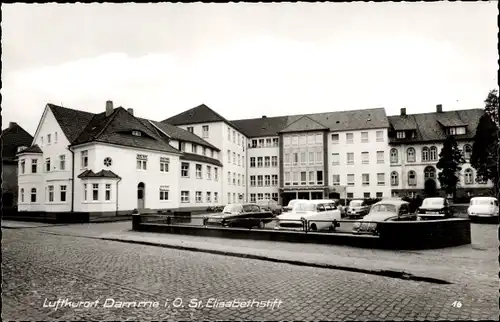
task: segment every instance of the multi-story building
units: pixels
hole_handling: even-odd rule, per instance
[[[440,185],[437,179],[438,170],[436,166],[445,138],[449,135],[454,135],[459,146],[462,150],[466,163],[461,165],[460,180],[456,196],[464,196],[485,193],[492,187],[492,182],[477,182],[474,170],[469,163],[472,152],[472,143],[479,120],[484,113],[483,109],[475,109],[444,112],[441,104],[437,105],[435,113],[407,114],[405,108],[401,109],[400,115],[389,116],[390,127],[389,134],[390,148],[389,152],[390,168],[390,182],[393,196],[400,196],[422,194],[426,185],[440,189]]]
[[[2,130],[0,137],[2,148],[1,147],[2,165],[2,206],[4,211],[17,205],[18,199],[18,171],[25,171],[27,164],[21,164],[18,170],[18,163],[16,159],[16,153],[28,148],[31,144],[33,137],[15,122],[10,122],[8,128]]]

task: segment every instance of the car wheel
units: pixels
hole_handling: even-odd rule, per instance
[[[317,227],[316,224],[312,223],[314,224],[311,224],[310,229],[312,231],[317,231]]]
[[[265,227],[265,223],[262,221],[260,221],[258,226],[260,229],[264,229]]]

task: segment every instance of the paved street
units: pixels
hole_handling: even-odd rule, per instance
[[[3,259],[2,263],[3,301],[3,319],[54,320],[144,320],[148,319],[175,320],[205,319],[210,320],[321,320],[429,320],[444,319],[476,320],[483,319],[498,320],[498,287],[476,287],[473,280],[445,285],[411,281],[328,269],[306,267],[156,247],[44,233],[47,228],[3,229]],[[280,305],[262,302],[263,307],[239,307],[206,307],[210,298],[217,298],[219,303],[238,299],[242,301],[282,301]],[[106,308],[102,306],[107,298],[125,302],[158,301],[159,308]],[[94,307],[70,307],[48,308],[43,306],[59,299],[74,301],[101,301]],[[196,307],[188,307],[190,300],[195,300]],[[52,228],[64,233],[64,226]]]

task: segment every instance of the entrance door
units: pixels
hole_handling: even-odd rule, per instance
[[[144,209],[145,203],[145,186],[142,182],[138,184],[137,191],[137,208],[140,209]]]

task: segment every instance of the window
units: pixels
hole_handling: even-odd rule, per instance
[[[286,186],[290,185],[291,179],[291,173],[289,172],[285,172],[284,181],[285,186]]]
[[[362,160],[362,164],[369,164],[369,152],[362,152],[361,154]]]
[[[333,134],[331,135],[332,143],[333,144],[339,144],[339,134]]]
[[[256,164],[255,163],[255,157],[250,157],[250,167],[253,168],[254,168]]]
[[[137,164],[137,169],[140,170],[146,170],[147,168],[147,155],[138,154],[136,158]]]
[[[204,138],[208,138],[209,136],[209,127],[208,125],[204,125],[203,127],[202,125],[202,137]]]
[[[85,150],[81,152],[81,167],[84,168],[88,167],[88,150]]]
[[[308,137],[307,142],[309,146],[314,145],[315,143],[315,136],[313,134],[309,134]]]
[[[354,174],[347,174],[347,185],[350,186],[354,186],[355,184],[355,178]]]
[[[192,153],[197,154],[198,153],[197,150],[197,145],[196,144],[192,144],[191,146],[192,150]]]
[[[261,168],[263,165],[263,158],[261,157],[257,157],[257,167]]]
[[[321,164],[323,163],[322,152],[316,152],[316,164]]]
[[[273,141],[273,145],[274,147],[278,147],[279,145],[279,139],[277,138],[273,138],[272,141]]]
[[[416,186],[416,175],[415,171],[412,171],[412,170],[408,172],[408,185],[412,186]]]
[[[309,171],[309,185],[315,185],[316,181],[315,172],[313,171]]]
[[[299,159],[298,153],[294,153],[292,154],[293,158],[293,165],[298,165]]]
[[[349,145],[350,144],[354,143],[354,134],[352,133],[346,133],[346,141]]]
[[[306,163],[306,152],[301,152],[300,155],[300,163],[301,165],[305,165]]]
[[[383,193],[381,192],[376,192],[376,198],[379,199],[383,198]]]
[[[313,165],[315,160],[313,159],[315,159],[314,156],[314,152],[309,152],[309,164],[312,165]]]
[[[422,162],[426,162],[429,161],[429,148],[427,147],[423,147],[422,152]]]
[[[390,162],[396,164],[394,163],[398,163],[398,150],[394,148],[392,150],[391,148],[390,155]]]
[[[213,171],[214,169],[214,180],[217,181],[218,181],[218,168],[214,167]]]
[[[237,154],[237,163],[239,167],[241,165],[240,154]]]
[[[466,133],[465,127],[453,127],[448,129],[448,134],[453,135],[462,135]]]
[[[467,161],[468,160],[471,158],[472,152],[472,148],[469,144],[465,144],[463,149],[464,153],[464,157]]]
[[[385,163],[384,152],[385,151],[377,151],[377,164],[383,164]]]
[[[256,182],[255,179],[256,178],[255,175],[251,175],[250,178],[250,185],[251,187],[255,187]]]
[[[406,137],[406,133],[403,131],[398,131],[396,135],[397,135],[397,139],[405,139]]]
[[[231,151],[229,150],[227,150],[227,153],[228,163],[231,163]]]
[[[350,165],[354,164],[354,153],[350,152],[348,153],[347,154],[347,164],[351,164]]]
[[[272,156],[271,159],[271,166],[273,167],[277,167],[278,165],[278,163],[277,156]]]
[[[232,153],[233,157],[233,164],[236,164],[236,153],[234,152]]]
[[[384,142],[383,133],[383,131],[376,131],[376,141],[379,142]]]
[[[298,144],[298,136],[292,136],[292,144],[293,146],[297,146]]]
[[[317,185],[323,185],[323,171],[317,171],[316,173],[316,177]]]
[[[217,203],[218,201],[218,192],[214,192],[214,203]]]
[[[363,186],[367,186],[371,183],[370,182],[369,174],[365,173],[363,174],[362,175],[362,184]]]
[[[65,170],[65,155],[60,155],[59,158],[60,166],[60,170]]]
[[[298,185],[299,177],[299,173],[297,172],[293,172],[292,175],[292,185]]]
[[[271,176],[269,175],[265,175],[265,186],[268,187],[271,185]]]
[[[141,136],[141,132],[139,131],[132,131],[132,135],[137,136]]]
[[[210,150],[211,154],[211,158],[215,158],[215,154],[214,150]]]
[[[472,184],[474,183],[473,176],[473,170],[469,168],[464,171],[464,178],[465,184]]]
[[[183,177],[188,178],[189,176],[189,163],[184,162],[182,163],[181,164],[181,177]]]
[[[19,198],[20,202],[24,202],[24,190],[22,187],[20,190],[20,195],[19,193],[20,199]]]
[[[305,135],[300,135],[299,138],[299,145],[302,146],[306,146],[307,144],[307,136]]]
[[[227,129],[228,133],[227,131],[228,135],[228,137],[227,138],[229,142],[231,139],[231,130],[229,126]]]
[[[340,185],[340,175],[338,174],[333,174],[332,179],[332,185],[335,186]]]
[[[240,186],[241,184],[241,175],[240,174],[236,175],[238,176],[237,179],[237,185]]]
[[[191,133],[194,133],[194,131],[193,127],[187,127],[187,131]]]
[[[31,162],[31,172],[33,173],[37,173],[37,159],[32,159]]]
[[[255,203],[256,201],[256,195],[255,193],[251,193],[250,196],[250,201],[251,203]]]
[[[20,161],[20,173],[23,174],[25,173],[25,161],[24,159]]]
[[[228,199],[228,203],[231,203],[231,193],[228,192],[227,195]]]
[[[270,157],[268,156],[267,155],[264,159],[264,163],[265,167],[270,167]]]
[[[429,152],[429,157],[430,161],[437,161],[438,157],[437,148],[435,146],[431,146],[433,147],[430,147]]]
[[[50,158],[46,158],[46,163],[45,161],[46,165],[46,172],[50,172],[51,168],[51,162]]]
[[[258,193],[257,196],[258,201],[259,200],[263,200],[263,193]]]
[[[36,202],[36,198],[37,194],[36,188],[32,188],[31,191],[31,201],[32,203]]]
[[[87,184],[82,185],[84,186],[83,193],[84,191],[84,195],[83,197],[84,201],[87,201]]]
[[[47,134],[47,144],[51,144],[51,134]]]
[[[258,175],[257,178],[257,186],[262,187],[263,185],[263,175]]]
[[[272,142],[271,138],[267,138],[266,141],[265,147],[266,146],[267,147],[271,147],[272,143]]]
[[[347,198],[349,199],[352,199],[354,196],[352,192],[348,192],[347,194]]]
[[[285,136],[283,140],[284,140],[283,143],[285,147],[289,147],[291,144],[291,140],[289,136]]]
[[[55,132],[54,135],[54,143],[57,143],[58,139],[57,132]]]
[[[60,200],[61,202],[65,202],[66,201],[66,197],[67,187],[66,185],[61,185],[60,188]]]
[[[269,193],[265,193],[265,200],[270,200],[271,198],[271,194]]]
[[[196,178],[198,179],[202,179],[202,165],[200,164],[196,164],[195,166],[196,174]]]
[[[425,180],[430,179],[436,179],[436,171],[434,167],[430,166],[429,166],[424,169],[424,176]]]
[[[278,175],[272,175],[272,186],[278,186]]]
[[[340,163],[339,157],[339,153],[332,153],[332,165],[339,165]]]
[[[198,203],[202,203],[202,192],[200,191],[196,191],[195,194],[195,202]]]
[[[234,129],[232,132],[233,137],[232,138],[233,143],[235,143],[236,139],[236,133]]]
[[[243,145],[243,141],[241,140],[240,142],[240,135],[238,132],[237,139],[237,143],[239,146],[241,142],[241,145]]]
[[[370,198],[370,192],[364,192],[363,197],[366,199]]]
[[[278,201],[278,193],[272,193],[272,199],[276,201]]]
[[[380,186],[384,186],[385,184],[385,174],[383,173],[377,173],[377,185]]]
[[[93,196],[93,200],[96,201],[99,199],[99,185],[97,184],[92,184]]]
[[[243,176],[242,174],[242,185],[246,185],[245,178],[244,174]]]
[[[415,162],[415,149],[413,148],[408,148],[407,151],[407,162]]]
[[[211,203],[211,192],[208,192],[207,190],[206,195],[206,201],[207,203]]]
[[[180,145],[180,150],[183,152],[187,151],[186,150],[186,144],[185,142],[181,142]]]
[[[160,157],[160,172],[169,172],[169,158],[165,157]]]
[[[106,201],[110,201],[111,199],[111,184],[105,184],[105,199]]]
[[[207,176],[207,180],[211,180],[211,166],[207,166],[206,168],[207,170],[206,174]]]
[[[366,143],[369,142],[368,133],[369,132],[361,132],[361,141],[362,143]]]
[[[397,186],[399,184],[398,181],[398,173],[394,171],[391,174],[391,185],[393,186]]]
[[[190,201],[189,191],[181,191],[181,203],[189,203]]]
[[[302,185],[306,185],[307,183],[307,172],[303,171],[301,172],[300,173],[300,184]]]
[[[43,146],[44,143],[43,136],[41,136],[41,145]]]
[[[228,171],[228,183],[230,186],[231,182],[231,172]]]
[[[316,134],[316,139],[315,141],[316,145],[321,146],[323,143],[323,134]]]
[[[236,186],[236,173],[233,172],[232,182],[234,186],[235,184]]]

